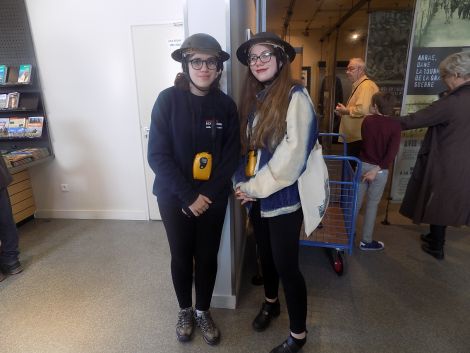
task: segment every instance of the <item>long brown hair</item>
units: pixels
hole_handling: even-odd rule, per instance
[[[256,94],[264,89],[264,85],[255,78],[248,67],[248,69],[242,89],[240,112],[242,152],[244,155],[250,149],[255,148],[266,147],[272,151],[281,141],[284,137],[286,130],[286,116],[289,103],[289,92],[294,84],[302,84],[292,78],[290,62],[287,59],[283,64],[278,75],[269,87],[265,97],[260,103],[256,98]],[[258,116],[258,120],[249,142],[246,135],[248,120],[248,115],[254,110]]]

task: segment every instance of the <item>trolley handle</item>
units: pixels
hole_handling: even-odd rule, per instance
[[[361,182],[362,170],[362,161],[356,157],[350,156],[328,155],[323,155],[324,160],[333,160],[342,161],[343,163],[347,161],[348,163],[349,161],[348,166],[350,169],[350,171],[354,177],[353,183],[354,181],[355,185],[357,185]],[[354,161],[356,164],[356,168],[354,171],[351,165],[351,161]]]
[[[344,135],[339,133],[319,133],[318,136],[323,136],[332,138],[333,137],[340,137],[342,138],[343,148],[343,156],[347,156],[347,146],[346,139]]]

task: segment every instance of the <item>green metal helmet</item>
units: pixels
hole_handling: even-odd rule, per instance
[[[271,45],[280,50],[286,58],[291,62],[295,59],[296,52],[292,45],[285,41],[275,34],[271,32],[259,32],[250,39],[246,41],[240,45],[236,52],[238,60],[244,65],[248,67],[248,58],[251,47],[257,44]]]
[[[213,52],[217,55],[221,62],[223,62],[229,59],[230,55],[226,52],[222,50],[221,46],[216,39],[209,35],[204,33],[198,33],[192,35],[185,39],[183,43],[180,48],[174,51],[171,55],[173,59],[179,62],[183,62],[185,52],[191,51],[191,49],[196,50],[202,51]]]

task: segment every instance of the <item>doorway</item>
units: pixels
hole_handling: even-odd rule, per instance
[[[181,64],[171,59],[171,53],[180,47],[184,37],[184,31],[182,21],[177,23],[171,23],[137,26],[131,26],[132,36],[138,103],[139,115],[144,162],[144,166],[149,214],[150,220],[161,220],[161,218],[155,196],[152,191],[155,174],[149,166],[147,162],[147,154],[148,138],[151,116],[151,112],[155,101],[159,93],[163,90],[173,85],[176,74],[181,71]]]

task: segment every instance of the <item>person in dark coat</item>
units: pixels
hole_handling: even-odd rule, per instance
[[[455,226],[470,225],[470,165],[467,154],[470,149],[470,52],[461,52],[450,55],[439,64],[440,77],[448,88],[447,94],[427,107],[415,113],[399,118],[403,130],[428,127],[421,147],[399,212],[409,218],[415,223],[425,223],[430,224],[430,233],[421,235],[422,243],[422,250],[438,259],[444,259],[444,245],[447,226]]]
[[[186,38],[181,47],[172,53],[172,58],[182,64],[183,72],[176,76],[175,85],[160,92],[152,110],[148,149],[148,162],[155,174],[153,192],[156,196],[169,243],[171,256],[171,271],[173,283],[180,309],[176,326],[176,338],[182,342],[190,341],[196,324],[200,328],[204,339],[210,345],[216,345],[220,339],[220,333],[209,311],[218,269],[217,258],[228,201],[232,190],[231,178],[236,169],[240,153],[239,125],[237,108],[234,101],[218,88],[224,64],[231,56],[223,50],[215,38],[205,33],[197,33]],[[193,282],[195,290],[195,300],[194,309],[192,292]]]
[[[0,154],[0,244],[0,281],[4,280],[6,275],[14,275],[20,273],[23,269],[21,263],[19,262],[18,239],[18,235],[15,222],[14,223],[9,195],[6,187],[11,183],[12,179],[2,156]]]

